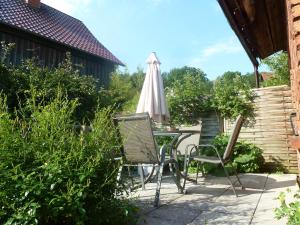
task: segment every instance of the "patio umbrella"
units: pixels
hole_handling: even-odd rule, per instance
[[[155,121],[160,123],[164,123],[169,121],[170,116],[169,111],[167,107],[164,91],[163,82],[161,75],[160,68],[160,62],[157,57],[155,52],[152,52],[146,61],[148,67],[142,89],[139,101],[136,112],[139,113],[148,112],[151,118]]]

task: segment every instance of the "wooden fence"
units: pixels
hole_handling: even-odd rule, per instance
[[[263,155],[266,162],[266,166],[270,169],[283,168],[287,172],[298,172],[297,163],[297,155],[296,150],[291,148],[288,138],[293,135],[293,133],[290,121],[290,114],[295,111],[292,103],[290,86],[277,86],[277,87],[273,87],[254,89],[257,96],[255,103],[256,108],[255,112],[256,116],[255,117],[256,123],[251,127],[243,127],[238,140],[245,140],[248,142],[253,143],[262,149],[263,149]],[[233,124],[226,120],[224,123],[224,128],[225,132],[229,132]]]

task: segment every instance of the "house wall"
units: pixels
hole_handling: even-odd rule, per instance
[[[293,148],[290,143],[289,138],[293,136],[293,132],[290,121],[290,114],[296,111],[292,102],[292,93],[290,87],[286,86],[279,86],[273,87],[254,89],[256,95],[255,104],[255,124],[252,126],[242,128],[239,136],[239,140],[243,140],[256,145],[262,149],[267,169],[276,170],[283,169],[287,172],[293,173],[297,172],[297,166],[296,149]],[[224,126],[225,132],[229,133],[234,125],[229,121],[225,121]]]
[[[291,81],[292,97],[293,102],[296,109],[297,115],[295,123],[297,127],[296,129],[300,132],[300,67],[299,69],[300,61],[300,0],[286,0],[287,24],[289,55]],[[298,166],[298,172],[300,175],[300,141],[299,137],[295,137],[291,138],[292,146],[297,150]]]
[[[107,86],[109,82],[109,77],[110,73],[114,70],[114,66],[111,62],[84,53],[80,51],[75,50],[63,45],[45,40],[41,38],[21,32],[12,28],[0,25],[0,41],[4,41],[6,43],[15,43],[16,46],[11,53],[9,61],[10,62],[15,65],[20,63],[25,60],[34,57],[38,57],[40,65],[46,67],[53,68],[58,66],[65,58],[66,52],[70,52],[72,56],[72,60],[79,70],[81,74],[90,75],[94,76],[98,81],[98,86]]]

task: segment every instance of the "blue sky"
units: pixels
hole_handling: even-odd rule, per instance
[[[240,71],[243,73],[254,71],[252,65],[249,59],[229,25],[216,0],[190,0],[186,1],[180,0],[43,0],[41,1],[79,19],[87,26],[103,45],[104,45],[116,56],[127,65],[129,72],[134,72],[138,66],[146,70],[145,60],[152,51],[156,52],[159,58],[162,63],[161,68],[163,72],[176,67],[189,66],[193,66],[202,69],[211,80],[227,71]]]

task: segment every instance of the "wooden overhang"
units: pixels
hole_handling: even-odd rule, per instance
[[[219,3],[232,28],[236,34],[247,53],[253,64],[253,65],[257,67],[259,63],[257,59],[263,59],[278,51],[282,50],[286,51],[288,46],[287,39],[287,24],[286,13],[285,0],[218,0]]]

